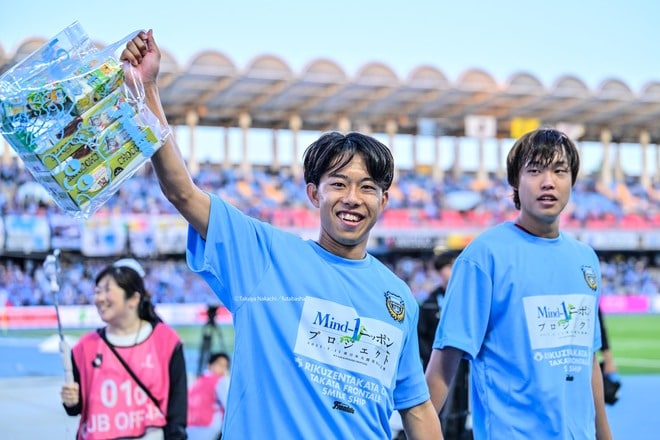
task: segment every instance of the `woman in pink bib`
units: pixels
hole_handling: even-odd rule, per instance
[[[144,271],[138,262],[132,259],[123,259],[103,269],[97,276],[94,302],[101,318],[107,325],[83,336],[72,350],[74,383],[64,385],[60,393],[67,415],[81,415],[77,438],[94,440],[126,438],[147,439],[186,439],[187,379],[182,344],[177,334],[158,317],[143,281]]]

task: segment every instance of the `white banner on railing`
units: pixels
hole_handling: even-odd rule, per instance
[[[122,255],[126,252],[127,235],[126,226],[123,222],[112,216],[102,217],[97,216],[87,220],[82,236],[81,247],[81,251],[83,255],[97,257],[115,255]]]
[[[5,246],[6,250],[12,252],[20,252],[28,254],[34,252],[46,252],[51,249],[50,238],[50,227],[47,218],[38,216],[23,214],[25,215],[9,215],[5,216],[6,239]]]

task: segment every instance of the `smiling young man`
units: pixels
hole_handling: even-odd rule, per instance
[[[539,129],[525,135],[515,142],[507,158],[508,181],[513,190],[513,202],[520,212],[516,222],[506,222],[483,233],[469,244],[455,262],[445,298],[445,302],[426,375],[434,407],[441,409],[460,359],[465,357],[471,361],[471,387],[474,439],[610,439],[611,435],[604,408],[602,377],[595,356],[600,346],[600,332],[597,312],[600,289],[599,261],[592,248],[559,231],[559,216],[567,204],[579,169],[579,158],[576,146],[565,134],[553,129]]]
[[[305,240],[248,216],[215,195],[206,193],[195,185],[171,136],[151,159],[164,194],[190,224],[187,257],[191,269],[201,274],[232,314],[235,331],[234,365],[223,431],[225,437],[251,439],[273,438],[292,439],[331,438],[391,439],[389,420],[394,409],[400,410],[408,439],[441,439],[439,421],[431,403],[419,356],[416,331],[418,307],[407,285],[366,251],[369,233],[387,204],[394,168],[392,155],[387,147],[371,137],[356,133],[342,134],[334,132],[323,135],[304,152],[304,167],[307,195],[320,214],[321,228],[318,240]],[[132,64],[143,82],[148,106],[166,126],[156,84],[160,54],[151,31],[142,33],[128,43],[121,57]]]

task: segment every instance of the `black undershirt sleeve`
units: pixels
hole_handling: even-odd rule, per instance
[[[170,387],[167,412],[166,417],[167,423],[164,429],[164,436],[166,440],[178,440],[187,438],[186,430],[187,420],[187,375],[183,350],[183,346],[180,342],[175,349],[172,355],[169,366],[169,375]]]
[[[598,316],[600,325],[601,335],[601,350],[608,350],[609,348],[609,343],[606,328],[604,322],[603,316],[600,306],[598,309]]]

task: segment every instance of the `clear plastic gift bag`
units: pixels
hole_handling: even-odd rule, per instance
[[[154,114],[144,104],[143,88],[138,75],[132,75],[130,64],[120,62],[117,53],[137,32],[102,49],[97,49],[76,21],[0,77],[0,131],[34,177],[48,192],[63,211],[75,217],[87,218],[100,208],[119,188],[123,181],[132,176],[158,149],[169,132],[169,128],[161,126]]]

